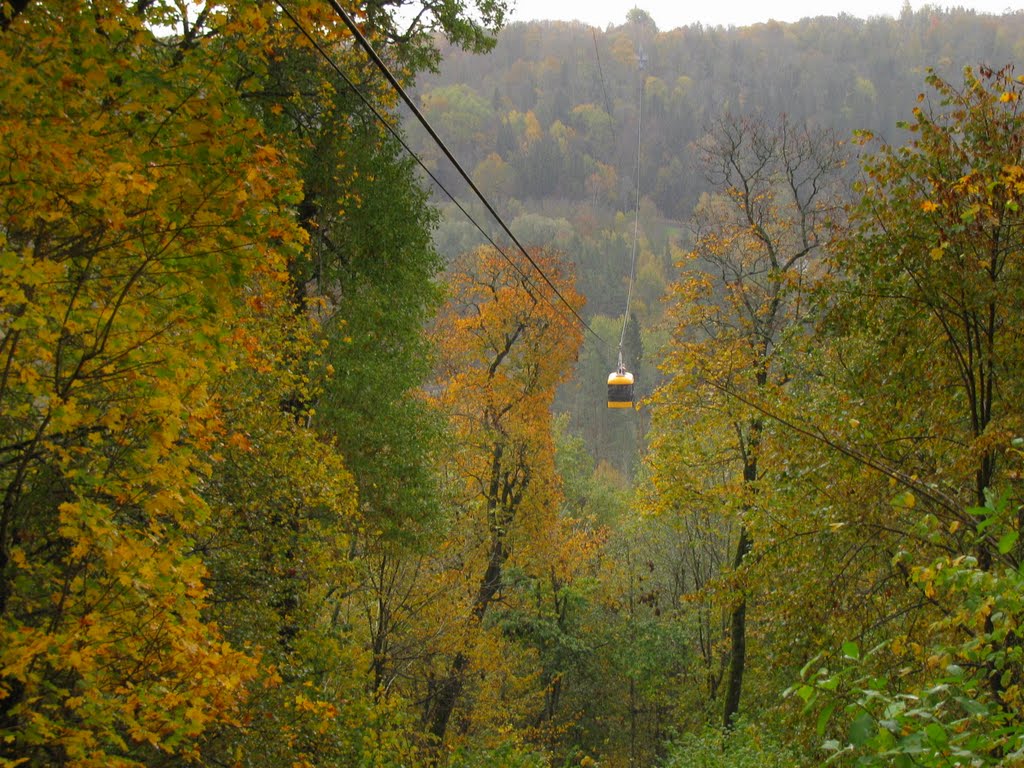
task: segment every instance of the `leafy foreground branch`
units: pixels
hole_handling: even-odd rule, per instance
[[[914,584],[950,609],[931,628],[933,640],[924,645],[911,641],[905,650],[901,639],[889,640],[863,653],[856,641],[844,643],[842,657],[827,663],[815,658],[803,671],[803,682],[786,691],[805,702],[804,712],[816,714],[818,737],[829,737],[822,745],[828,764],[896,766],[1015,765],[1024,759],[1024,705],[1020,686],[1024,676],[1024,655],[1017,630],[1024,619],[1024,575],[1019,568],[982,569],[974,556],[946,556],[913,571]],[[1005,498],[969,511],[982,530],[988,529],[999,538],[999,549],[1004,555],[1016,545],[1018,530]],[[896,676],[879,676],[877,658],[890,653],[906,654],[906,663]]]

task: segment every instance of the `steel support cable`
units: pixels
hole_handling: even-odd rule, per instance
[[[467,218],[481,234],[518,273],[528,285],[533,286],[533,282],[527,273],[523,271],[493,239],[467,210],[443,184],[409,145],[401,134],[359,89],[324,49],[304,27],[281,0],[276,0],[277,4],[293,24],[334,71],[348,86],[377,119],[400,144],[411,157],[433,182]],[[543,299],[554,309],[554,305],[538,290]]]
[[[604,99],[606,111],[612,136],[612,143],[613,149],[618,144],[611,104],[608,94],[602,68],[595,28],[592,32],[593,40],[598,73]]]
[[[540,275],[548,286],[582,326],[592,335],[608,346],[608,342],[595,332],[563,295],[535,261],[480,190],[407,93],[348,14],[336,0],[326,0],[339,16],[378,69],[385,77],[395,91],[428,133],[442,152],[477,196],[487,210],[531,265]]]
[[[629,317],[629,310],[634,282],[639,230],[639,219],[641,180],[641,148],[644,83],[643,69],[641,65],[641,78],[638,115],[636,162],[636,184],[634,230],[631,252],[631,262],[625,309],[622,328],[618,347],[619,367],[623,367],[622,351],[626,329]]]

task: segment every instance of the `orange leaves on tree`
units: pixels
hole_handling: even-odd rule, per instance
[[[455,475],[464,486],[458,494],[462,553],[458,579],[470,579],[456,592],[464,595],[464,637],[428,710],[429,729],[435,738],[442,740],[482,638],[473,639],[476,628],[503,587],[502,575],[507,559],[516,556],[523,538],[547,529],[559,507],[561,496],[554,468],[550,411],[556,386],[568,376],[582,340],[581,329],[557,306],[558,299],[531,277],[534,268],[523,259],[504,256],[489,248],[482,248],[460,260],[450,278],[452,298],[436,324],[435,336],[440,346],[440,378],[436,399],[451,418],[455,449],[451,457]],[[547,253],[535,253],[534,260],[574,308],[582,305],[564,265]]]

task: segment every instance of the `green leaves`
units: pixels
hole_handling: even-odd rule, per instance
[[[802,682],[792,689],[809,706],[819,706],[816,729],[821,738],[845,721],[845,743],[832,737],[822,745],[836,763],[855,755],[857,765],[897,765],[942,766],[956,760],[982,766],[999,764],[1001,755],[1024,747],[1024,725],[1016,715],[1021,697],[1014,685],[1024,667],[1024,659],[1007,644],[1007,627],[1016,627],[1024,615],[1021,574],[1014,568],[994,573],[981,569],[974,558],[946,556],[917,572],[916,582],[928,588],[950,608],[927,647],[919,647],[914,656],[923,664],[923,676],[912,675],[910,669],[892,678],[875,677],[871,672],[895,646],[885,643],[862,655],[855,643],[843,643],[843,657],[830,668],[819,664],[815,673],[806,667]],[[999,505],[994,503],[983,509],[971,510],[975,515],[1000,520]]]
[[[822,510],[808,517],[860,552],[842,567],[878,619],[866,613],[855,626],[835,640],[817,673],[805,672],[797,688],[834,764],[905,765],[992,764],[1020,747],[1022,730],[1017,682],[1021,670],[1015,630],[1022,606],[1017,594],[1020,567],[1019,460],[1012,449],[1024,350],[1019,343],[1020,261],[1008,254],[1021,248],[1017,214],[1020,119],[1015,100],[999,96],[1021,88],[1008,71],[965,71],[962,86],[931,75],[936,100],[921,99],[912,116],[913,143],[881,148],[865,160],[860,202],[851,210],[851,230],[837,241],[834,264],[846,277],[821,296],[827,315],[819,341],[824,369],[834,372],[834,386],[809,385],[805,405],[872,427],[854,432],[857,472],[838,459],[815,465],[815,476],[828,476]],[[824,625],[833,638],[848,616],[832,614]],[[886,553],[884,560],[871,562],[871,552]],[[889,474],[889,485],[869,467]],[[893,450],[899,444],[915,445],[912,451]]]
[[[867,712],[863,712],[853,720],[849,727],[848,740],[855,747],[861,747],[868,743],[871,738],[876,734],[876,725],[873,717]]]
[[[1019,537],[1019,530],[1010,530],[1003,534],[999,539],[997,545],[998,552],[1003,555],[1010,553],[1014,549]]]
[[[860,650],[858,644],[851,641],[843,642],[842,650],[845,657],[856,661],[860,659]]]

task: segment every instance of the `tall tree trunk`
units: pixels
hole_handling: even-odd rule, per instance
[[[723,717],[724,728],[731,728],[739,710],[746,659],[746,595],[742,592],[731,614],[730,621],[730,637],[731,645]],[[744,470],[743,475],[744,487],[749,494],[754,492],[754,484],[758,477],[758,454],[763,426],[761,420],[753,420],[750,424],[748,441],[743,449],[744,455]],[[747,555],[752,551],[753,539],[745,524],[741,524],[733,566],[733,572],[738,571]],[[762,369],[757,376],[758,387],[763,387],[767,380],[767,373]],[[749,500],[744,506],[748,510],[750,506]]]
[[[731,645],[725,699],[723,723],[726,728],[731,728],[738,712],[742,689],[742,682],[745,668],[746,600],[745,594],[739,600],[731,613],[730,622],[730,635]],[[745,526],[741,526],[733,568],[738,570],[745,556],[752,550],[752,540]]]
[[[433,695],[434,701],[433,709],[429,721],[429,732],[435,739],[438,746],[442,744],[456,703],[462,690],[465,670],[468,664],[468,658],[460,651],[455,657],[447,675],[438,686]]]
[[[447,675],[439,685],[433,697],[434,703],[429,719],[429,731],[439,745],[443,742],[451,716],[463,687],[464,677],[469,659],[460,651],[454,659]],[[504,533],[495,528],[492,533],[488,563],[472,608],[473,617],[478,621],[482,620],[490,604],[500,587],[502,575],[502,567],[507,555],[504,546]]]
[[[507,531],[529,483],[528,473],[517,482],[515,473],[502,473],[502,459],[505,452],[504,443],[498,442],[492,448],[490,481],[487,492],[487,507],[490,542],[486,569],[481,579],[472,608],[472,615],[477,622],[481,622],[501,586],[504,561],[509,557],[505,544]],[[448,674],[438,687],[434,695],[434,703],[429,718],[429,731],[439,746],[443,741],[451,716],[463,687],[465,673],[469,659],[460,651],[454,658]]]

